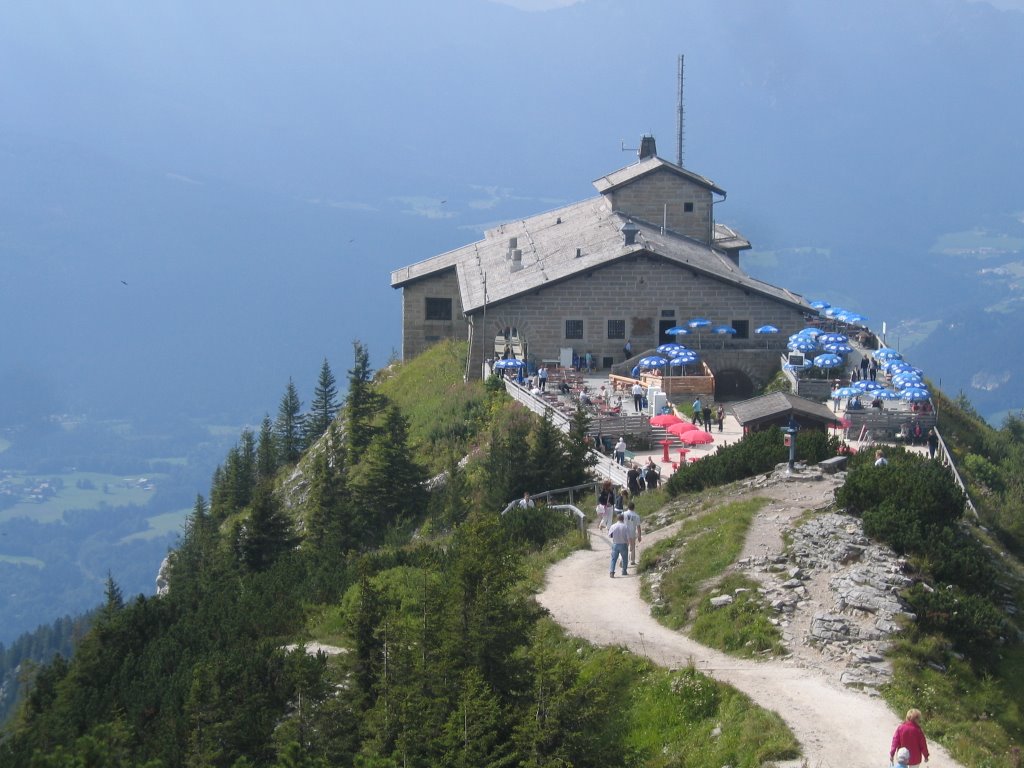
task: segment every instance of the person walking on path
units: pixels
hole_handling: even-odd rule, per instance
[[[641,476],[641,471],[639,467],[636,463],[632,463],[627,473],[627,487],[632,497],[636,498],[641,492],[640,480]]]
[[[538,371],[538,379],[539,387],[542,392],[545,392],[547,384],[548,378],[548,369],[542,365]]]
[[[719,403],[716,409],[716,419],[719,433],[723,432],[724,428],[724,424],[725,410],[723,405]]]
[[[644,389],[641,383],[639,382],[634,383],[631,389],[634,403],[634,411],[638,413],[642,412],[643,406]]]
[[[629,560],[629,565],[635,565],[637,558],[637,546],[638,542],[642,541],[641,518],[639,514],[635,511],[635,502],[630,502],[626,510],[623,514],[623,519],[627,527],[627,533]]]
[[[704,428],[706,431],[710,431],[712,426],[712,409],[710,404],[704,404],[702,411],[704,424]]]
[[[598,500],[599,529],[602,530],[609,528],[612,522],[612,516],[614,505],[615,495],[611,480],[605,480],[599,493]]]
[[[631,339],[627,338],[623,348],[624,356],[624,360],[628,360],[632,355],[632,348]]]
[[[921,765],[922,757],[926,763],[930,757],[924,733],[920,726],[921,711],[913,707],[907,712],[905,721],[898,726],[892,738],[889,756],[891,764],[898,750],[905,748],[909,750],[908,766],[912,767]]]
[[[934,428],[930,428],[926,440],[930,459],[934,459],[938,446],[938,436]]]
[[[692,405],[692,424],[696,425],[702,420],[702,404],[699,395],[694,401]]]
[[[625,454],[627,447],[623,437],[621,435],[614,447],[614,454],[616,463],[623,466],[625,462]]]
[[[621,572],[622,576],[628,575],[627,566],[628,542],[628,528],[624,521],[624,516],[621,512],[617,517],[617,521],[613,524],[609,530],[609,534],[612,544],[610,567],[610,577],[614,578],[617,560],[621,557]]]
[[[656,490],[660,481],[660,473],[657,466],[653,462],[653,461],[649,456],[648,462],[644,470],[644,479],[647,490]]]
[[[860,364],[859,363],[861,372],[860,377],[862,379],[866,379],[868,375],[869,365],[869,361],[867,355],[861,357]]]

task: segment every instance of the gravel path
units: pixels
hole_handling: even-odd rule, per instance
[[[649,605],[640,598],[638,576],[608,578],[610,547],[606,534],[590,529],[592,550],[579,551],[550,568],[539,602],[565,630],[596,645],[619,645],[670,669],[690,663],[712,677],[740,689],[762,707],[777,712],[790,727],[804,749],[802,761],[810,768],[878,768],[887,764],[890,739],[900,720],[882,700],[839,684],[839,670],[816,664],[808,667],[798,654],[783,660],[749,661],[731,657],[696,643],[684,635],[660,625],[650,614]],[[758,516],[745,549],[745,553],[781,551],[783,527],[805,510],[822,507],[835,485],[825,482],[813,484],[784,484],[756,491],[756,495],[772,497],[775,503],[768,514]],[[940,746],[930,741],[931,767],[959,768]],[[673,533],[675,525],[644,536],[644,546]],[[781,502],[788,514],[777,514]]]

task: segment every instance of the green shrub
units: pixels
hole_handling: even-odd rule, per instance
[[[552,510],[546,505],[540,504],[534,507],[524,509],[517,506],[505,513],[502,518],[502,528],[512,541],[524,544],[531,550],[540,550],[551,541],[561,538],[576,527],[575,520],[560,510]]]
[[[970,594],[952,585],[932,591],[919,584],[903,593],[917,619],[920,630],[924,632],[935,632],[944,635],[960,648],[969,648],[974,659],[982,660],[986,652],[1001,642],[1010,629],[1003,615],[986,597]]]

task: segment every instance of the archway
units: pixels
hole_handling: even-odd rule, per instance
[[[738,369],[726,369],[715,372],[715,391],[714,396],[716,401],[732,401],[749,399],[755,395],[754,383],[746,372]]]

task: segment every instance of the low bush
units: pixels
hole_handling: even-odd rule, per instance
[[[552,510],[547,505],[541,504],[534,507],[524,509],[517,506],[507,512],[502,518],[502,528],[512,541],[526,545],[529,550],[540,550],[550,542],[565,536],[576,527],[575,519],[560,510]]]
[[[958,648],[970,648],[972,658],[984,662],[986,653],[1003,641],[1011,630],[1004,616],[987,597],[972,594],[952,585],[932,590],[918,584],[902,594],[916,615],[920,631],[940,633],[950,639]]]

